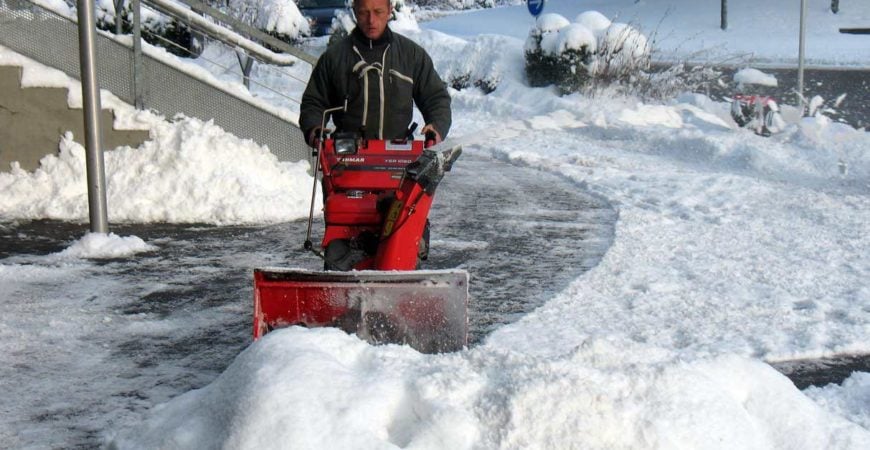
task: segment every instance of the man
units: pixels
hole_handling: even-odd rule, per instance
[[[302,98],[299,123],[309,145],[313,146],[319,137],[322,115],[325,109],[341,106],[347,101],[347,111],[332,113],[332,119],[338,131],[359,131],[368,139],[399,139],[405,137],[413,116],[413,103],[419,108],[425,122],[422,133],[434,132],[437,143],[447,136],[451,123],[450,97],[445,85],[436,72],[430,57],[421,47],[406,37],[392,32],[388,26],[392,13],[391,0],[355,0],[353,6],[358,25],[348,37],[330,46],[318,60]]]

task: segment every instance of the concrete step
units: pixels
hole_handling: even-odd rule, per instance
[[[47,154],[56,153],[62,135],[67,131],[72,131],[76,141],[84,144],[84,122],[82,109],[70,109],[67,102],[68,93],[66,88],[36,87],[21,88],[22,68],[17,66],[0,66],[0,171],[9,171],[11,162],[18,161],[23,169],[31,171],[38,167],[40,159]],[[113,127],[114,118],[112,110],[104,109],[101,113],[102,136],[104,151],[124,145],[137,147],[148,138],[148,132],[141,130],[116,130]]]

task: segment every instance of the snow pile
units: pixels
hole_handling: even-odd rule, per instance
[[[596,34],[600,34],[606,31],[612,22],[603,14],[597,11],[586,11],[581,13],[575,18],[574,22],[586,28]]]
[[[392,20],[389,23],[390,28],[401,33],[410,32],[420,30],[411,7],[407,6],[404,0],[391,0],[394,12]]]
[[[820,388],[811,386],[803,392],[826,410],[846,417],[866,429],[870,430],[870,373],[862,372],[853,372],[853,374],[840,385],[833,384]]]
[[[285,35],[292,38],[310,34],[310,28],[308,22],[302,14],[294,1],[278,0],[233,0],[228,2],[228,6],[235,16],[260,29],[269,32],[273,32]]]
[[[744,68],[735,73],[733,77],[734,80],[738,85],[741,90],[746,85],[755,85],[776,87],[778,84],[776,77],[753,68]]]
[[[237,138],[211,123],[189,118],[182,118],[173,123],[156,120],[151,131],[151,138],[138,148],[121,147],[104,153],[109,222],[139,222],[206,223],[212,224],[277,222],[298,219],[308,212],[312,179],[307,173],[309,165],[305,160],[295,163],[279,162],[276,156],[254,142]],[[14,165],[12,172],[0,173],[0,216],[9,219],[50,218],[64,220],[86,220],[87,214],[86,151],[68,132],[61,141],[59,154],[44,156],[37,171],[29,173]]]
[[[289,442],[300,448],[587,448],[591,449],[618,448],[861,448],[870,445],[870,432],[824,410],[799,392],[790,381],[764,363],[728,356],[683,363],[667,350],[630,342],[591,340],[565,353],[544,356],[515,352],[506,347],[486,346],[458,354],[424,356],[402,346],[372,347],[337,330],[290,328],[272,332],[240,354],[229,368],[211,385],[181,396],[155,409],[149,419],[140,427],[117,436],[113,444],[120,448],[278,448]]]
[[[134,236],[121,237],[113,233],[88,233],[79,240],[75,242],[68,248],[56,254],[57,257],[62,259],[71,258],[104,259],[125,257],[144,252],[156,251],[157,247],[145,243],[141,238]]]
[[[71,18],[75,18],[77,14],[72,4],[68,3],[67,0],[31,0],[34,4],[42,6],[50,10],[54,11],[63,16]],[[106,9],[105,3],[101,2],[98,2],[95,14],[105,13]],[[108,2],[112,12],[114,11],[114,5],[110,2]]]

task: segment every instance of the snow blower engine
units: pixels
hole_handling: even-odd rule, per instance
[[[434,136],[427,136],[425,141],[412,139],[414,124],[404,140],[365,140],[357,133],[335,133],[320,140],[315,155],[315,177],[305,247],[323,259],[325,271],[285,268],[262,268],[254,270],[254,340],[276,328],[294,325],[310,327],[335,326],[373,343],[401,343],[426,353],[448,352],[462,349],[467,343],[468,272],[461,270],[418,270],[420,261],[428,255],[428,216],[436,188],[461,152],[461,146],[444,142],[434,146]],[[311,228],[318,173],[322,173],[325,230],[319,249],[311,242]]]

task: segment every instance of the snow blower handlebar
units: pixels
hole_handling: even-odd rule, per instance
[[[313,172],[313,182],[306,238],[303,246],[305,250],[309,250],[322,258],[322,254],[314,246],[311,240],[311,232],[313,220],[313,214],[315,199],[317,184],[317,175],[320,168],[320,155],[322,152],[325,139],[325,128],[328,115],[337,111],[346,111],[347,107],[347,98],[341,107],[330,108],[323,111],[320,129],[318,131],[319,135],[317,141],[317,147],[315,157],[315,166]]]
[[[406,170],[409,178],[417,182],[430,195],[434,192],[438,184],[444,176],[452,167],[453,162],[461,155],[462,149],[461,145],[448,142],[440,144],[436,147],[431,148],[424,150],[422,155],[414,162],[409,165]],[[448,147],[441,151],[441,147]]]

